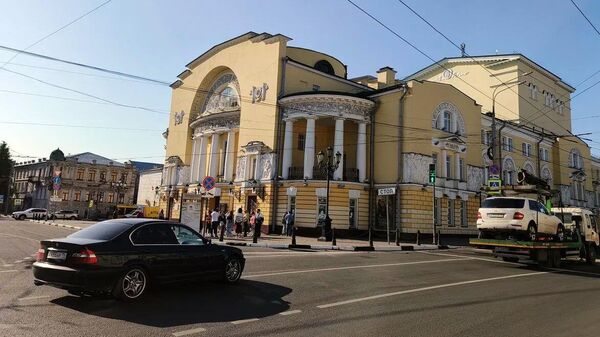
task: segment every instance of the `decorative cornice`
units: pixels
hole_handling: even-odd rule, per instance
[[[375,107],[375,103],[371,100],[344,95],[326,94],[310,94],[306,95],[299,95],[282,98],[279,101],[284,111],[284,118],[300,118],[309,116],[322,117],[341,117],[354,120],[368,122],[371,114]]]

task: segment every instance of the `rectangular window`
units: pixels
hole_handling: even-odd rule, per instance
[[[87,191],[85,195],[85,200],[88,201],[90,201],[91,200],[90,195],[89,191],[88,193]]]
[[[512,152],[513,150],[513,140],[512,138],[503,136],[502,139],[502,149],[506,151]]]
[[[104,193],[102,192],[98,192],[98,201],[100,202],[104,202]]]
[[[68,201],[68,192],[63,192],[62,200],[64,201]]]
[[[463,158],[460,158],[459,161],[460,172],[459,177],[460,181],[466,181],[466,166]]]
[[[257,158],[253,158],[251,161],[251,166],[249,171],[250,173],[250,179],[254,179],[256,171]]]
[[[74,201],[81,201],[81,192],[75,192],[74,195]]]
[[[113,203],[114,201],[114,197],[112,193],[108,195],[108,201],[109,203]]]
[[[492,132],[487,130],[482,130],[481,133],[481,140],[482,144],[489,145],[491,145],[492,141]]]
[[[463,200],[461,200],[461,227],[468,227],[468,218],[467,205],[467,201]]]
[[[84,178],[84,170],[78,170],[77,173],[77,178],[75,179],[79,180],[83,180]]]
[[[112,172],[111,175],[111,180],[112,182],[116,182],[117,178],[117,174],[116,172]]]
[[[454,200],[452,199],[448,199],[447,220],[448,227],[449,226],[454,226],[455,224],[455,219]]]
[[[94,172],[89,172],[88,175],[88,180],[91,181],[95,181],[96,173]]]
[[[301,151],[304,151],[305,147],[305,144],[306,138],[305,134],[298,134],[298,140],[297,149]]]
[[[451,156],[447,155],[446,158],[446,177],[448,178],[452,178],[452,165]]]
[[[355,199],[349,199],[349,225],[350,229],[356,229],[357,227],[358,214],[357,213],[358,209],[357,205],[359,200]]]
[[[540,147],[539,152],[539,154],[540,160],[547,161],[549,161],[549,154],[548,149]]]
[[[531,156],[532,145],[527,143],[522,143],[522,152],[524,156],[529,157]]]
[[[436,176],[440,176],[439,172],[440,172],[439,166],[438,163],[438,155],[437,153],[433,153],[432,156],[432,163],[435,164]]]
[[[100,180],[101,182],[105,182],[106,180],[106,172],[100,172]]]

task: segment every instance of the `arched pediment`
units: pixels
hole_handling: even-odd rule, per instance
[[[449,102],[441,102],[436,108],[433,113],[432,118],[432,128],[446,131],[452,133],[458,134],[462,136],[466,136],[466,132],[465,123],[462,115],[458,108],[453,104]]]
[[[240,108],[240,88],[238,80],[234,73],[230,72],[223,73],[213,83],[207,93],[207,95],[203,105],[200,111],[200,116],[206,116],[215,113],[239,110]]]

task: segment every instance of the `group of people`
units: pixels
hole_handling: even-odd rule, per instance
[[[200,228],[200,231],[204,234],[213,238],[219,237],[219,229],[224,226],[226,236],[231,237],[235,236],[240,237],[246,237],[253,230],[257,237],[260,237],[262,226],[264,222],[264,217],[259,208],[258,210],[249,212],[243,211],[240,207],[235,214],[233,210],[226,212],[217,208],[216,208],[210,213],[206,214],[205,228]]]
[[[295,217],[294,210],[289,210],[291,211],[287,211],[282,219],[282,235],[288,236],[292,236],[294,228]]]

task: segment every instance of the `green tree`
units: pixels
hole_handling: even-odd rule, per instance
[[[2,207],[1,211],[7,212],[8,208],[8,197],[10,193],[10,179],[12,172],[13,168],[13,164],[11,159],[9,146],[3,141],[0,145],[0,195],[4,195],[4,203],[0,204]]]

